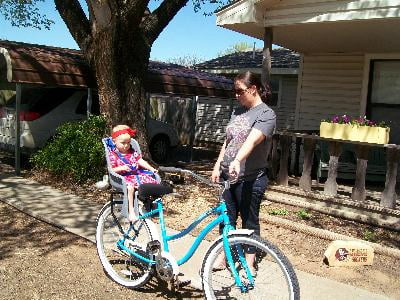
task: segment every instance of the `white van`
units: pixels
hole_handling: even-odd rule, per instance
[[[21,137],[20,141],[23,152],[30,152],[35,149],[43,147],[48,140],[54,135],[57,127],[66,122],[77,120],[81,120],[86,118],[86,111],[87,91],[69,88],[24,88],[22,93],[20,119],[21,119]],[[165,161],[168,157],[171,147],[176,147],[179,143],[178,135],[175,129],[169,124],[148,118],[146,126],[149,140],[149,149],[154,161],[159,162]],[[12,150],[15,146],[15,127],[16,123],[15,110],[15,95],[8,100],[6,105],[0,108],[0,148]],[[94,99],[93,103],[97,104],[98,100]]]

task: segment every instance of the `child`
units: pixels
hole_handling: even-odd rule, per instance
[[[112,139],[115,145],[115,150],[108,153],[113,171],[123,176],[126,181],[128,192],[128,208],[129,214],[128,218],[130,222],[136,221],[137,217],[134,212],[133,205],[134,191],[138,188],[140,184],[147,183],[158,183],[154,177],[153,173],[157,173],[157,170],[151,166],[148,162],[144,160],[138,152],[131,148],[131,138],[135,135],[136,131],[131,129],[128,125],[117,125],[112,130]]]

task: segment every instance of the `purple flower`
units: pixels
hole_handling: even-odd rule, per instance
[[[357,121],[359,124],[363,124],[364,122],[364,118],[360,117],[357,119]]]
[[[342,116],[342,120],[344,124],[350,123],[350,117],[349,116],[345,114],[345,115]]]
[[[333,123],[339,123],[339,115],[338,117],[337,115],[333,117],[332,120]]]
[[[368,120],[366,116],[360,116],[357,118],[351,118],[349,115],[345,114],[341,116],[336,115],[331,118],[331,120],[321,120],[324,122],[328,122],[342,124],[351,124],[361,126],[373,126],[384,127],[388,127],[388,126],[384,121],[378,122],[370,120]]]

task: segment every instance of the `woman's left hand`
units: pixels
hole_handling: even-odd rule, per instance
[[[240,172],[240,161],[236,159],[232,161],[229,166],[229,174],[232,180],[233,178],[233,180],[237,179]]]

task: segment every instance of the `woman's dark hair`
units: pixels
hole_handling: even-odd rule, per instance
[[[261,83],[260,76],[250,71],[245,71],[247,72],[239,73],[234,79],[234,81],[240,81],[247,87],[256,86],[258,92],[263,102],[268,104],[268,102],[271,98],[272,93],[270,87],[267,83],[264,85]]]

